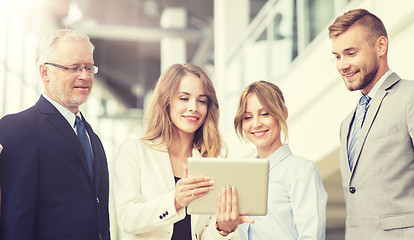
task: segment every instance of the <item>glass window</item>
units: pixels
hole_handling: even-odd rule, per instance
[[[309,44],[321,31],[325,30],[334,17],[334,5],[335,1],[317,0],[308,0],[308,7],[309,11],[308,16],[309,37],[308,42]]]

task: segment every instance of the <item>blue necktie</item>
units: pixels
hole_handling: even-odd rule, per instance
[[[91,176],[93,176],[93,156],[90,142],[86,132],[85,127],[79,116],[76,116],[75,125],[75,126],[77,130],[77,136],[84,151],[86,159],[87,159],[87,163]]]
[[[348,157],[350,170],[352,171],[353,161],[354,163],[355,151],[358,140],[359,133],[362,127],[365,117],[367,111],[369,107],[371,98],[367,96],[362,96],[360,100],[359,101],[351,129],[351,130],[348,141]]]

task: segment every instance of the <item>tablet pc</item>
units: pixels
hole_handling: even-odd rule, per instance
[[[227,185],[236,187],[238,197],[239,211],[240,215],[266,215],[267,211],[268,181],[268,173],[269,163],[267,159],[239,159],[217,158],[191,158],[188,158],[188,176],[209,175],[215,182],[214,189],[204,196],[194,200],[188,205],[187,210],[188,214],[215,214],[216,205],[219,192]]]

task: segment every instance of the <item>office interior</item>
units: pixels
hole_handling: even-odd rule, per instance
[[[357,93],[347,91],[336,69],[327,29],[335,17],[352,8],[366,8],[382,19],[389,33],[389,67],[405,79],[414,79],[412,64],[414,53],[414,4],[409,0],[181,0],[0,0],[0,116],[20,111],[33,105],[44,90],[35,62],[35,51],[38,41],[57,28],[72,28],[89,35],[95,47],[94,60],[100,71],[96,76],[92,93],[81,110],[102,140],[108,159],[111,175],[113,162],[120,144],[128,137],[139,138],[143,133],[143,116],[151,95],[151,91],[161,72],[174,63],[193,63],[204,68],[214,82],[220,105],[220,131],[229,149],[229,157],[255,156],[253,145],[241,140],[235,134],[233,120],[240,93],[249,83],[260,80],[270,81],[278,85],[284,93],[288,108],[289,144],[295,154],[312,160],[316,163],[328,194],[326,239],[344,239],[345,209],[339,169],[339,127],[342,120],[355,106]],[[111,201],[111,235],[114,240],[120,239],[122,234],[117,225],[114,206]]]

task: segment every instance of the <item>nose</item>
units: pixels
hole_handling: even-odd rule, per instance
[[[350,64],[349,63],[345,58],[340,58],[342,59],[337,60],[337,69],[340,73],[341,72],[345,71],[350,68]]]
[[[189,101],[189,105],[188,107],[189,111],[197,112],[198,111],[198,107],[197,100],[195,99],[193,99]]]
[[[257,128],[261,126],[262,124],[262,123],[259,117],[253,117],[253,126],[251,127],[256,128]]]

